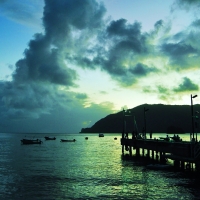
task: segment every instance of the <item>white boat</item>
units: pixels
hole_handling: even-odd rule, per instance
[[[103,133],[99,133],[99,137],[104,137],[104,134]]]
[[[166,164],[150,164],[146,166],[146,168],[151,169],[160,170],[167,169],[171,168],[171,166]]]

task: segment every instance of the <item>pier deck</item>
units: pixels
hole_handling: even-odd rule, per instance
[[[196,164],[196,169],[200,164],[200,143],[198,142],[182,141],[177,142],[173,141],[167,141],[160,139],[151,139],[123,138],[122,136],[121,141],[122,148],[122,152],[123,154],[125,150],[129,152],[131,156],[132,154],[132,150],[135,150],[137,156],[140,156],[140,149],[142,149],[142,153],[144,157],[144,155],[145,149],[147,152],[147,156],[152,157],[153,160],[154,158],[154,152],[156,155],[156,159],[161,162],[165,162],[166,158],[173,160],[175,164],[179,163],[178,165],[182,166],[182,169],[185,165],[185,162],[189,164]]]

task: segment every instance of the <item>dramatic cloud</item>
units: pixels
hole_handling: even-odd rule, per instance
[[[52,43],[56,45],[63,45],[63,42],[69,41],[73,34],[73,31],[77,32],[85,29],[93,31],[93,29],[96,29],[100,27],[102,23],[102,19],[105,13],[105,9],[103,5],[99,5],[96,1],[88,0],[83,1],[79,0],[72,1],[72,0],[65,1],[61,0],[56,1],[52,0],[46,0],[45,3],[43,21],[47,38],[51,37],[50,38]]]
[[[161,49],[164,54],[168,56],[169,56],[170,60],[170,64],[172,65],[176,65],[177,67],[175,68],[180,69],[186,67],[190,67],[190,62],[188,61],[193,59],[188,57],[191,55],[196,55],[198,52],[198,50],[194,48],[194,47],[189,44],[187,44],[184,42],[180,42],[178,43],[167,43],[163,44]]]
[[[10,123],[16,121],[20,124],[22,119],[30,125],[29,121],[35,119],[32,124],[37,124],[39,119],[43,121],[49,117],[52,113],[55,117],[58,110],[66,113],[74,112],[75,109],[79,109],[80,113],[85,113],[84,105],[87,100],[87,95],[73,93],[68,90],[71,87],[76,87],[76,82],[78,76],[75,70],[68,67],[68,63],[71,63],[71,59],[67,60],[68,56],[70,57],[76,53],[77,56],[80,50],[81,52],[83,47],[87,50],[85,46],[88,36],[89,31],[94,32],[100,28],[102,23],[102,19],[106,9],[100,4],[92,0],[66,0],[68,1],[60,0],[56,1],[52,0],[47,0],[45,3],[43,19],[44,29],[44,33],[37,33],[29,43],[28,47],[24,52],[24,58],[20,59],[16,64],[16,68],[13,74],[13,78],[11,82],[0,82],[0,93],[1,105],[0,109],[1,113],[1,124],[8,127]],[[14,8],[10,1],[1,2],[5,13],[6,14],[11,17],[20,16],[26,16],[26,13],[16,12],[11,16],[11,12]],[[108,109],[109,108],[103,109],[100,104],[99,107],[103,111],[99,113],[99,117],[104,113],[110,113],[112,108]],[[82,125],[79,120],[79,116],[76,116],[79,127],[80,129]],[[22,2],[15,3],[16,7],[20,7],[21,3]],[[28,130],[28,124],[25,129],[23,130]],[[57,116],[57,117],[62,121],[61,117]],[[92,118],[98,120],[95,116]],[[77,128],[72,127],[72,130]]]
[[[140,58],[145,57],[143,56],[148,55],[150,46],[149,47],[147,35],[141,33],[141,24],[137,22],[130,24],[124,19],[120,19],[116,21],[111,21],[106,30],[105,40],[107,41],[107,54],[101,60],[101,69],[106,71],[111,75],[113,79],[117,80],[121,85],[125,86],[129,86],[137,82],[137,76],[142,74],[137,74],[138,70],[144,70],[143,66],[148,67],[139,62]],[[135,65],[137,67],[132,67]]]
[[[137,76],[147,76],[150,72],[154,72],[159,71],[155,68],[152,68],[140,63],[138,63],[135,67],[131,68],[130,67],[130,72]]]
[[[192,7],[193,8],[199,8],[200,6],[200,1],[198,0],[176,0],[175,2],[177,3],[180,8],[188,9]]]
[[[193,91],[197,91],[199,90],[199,86],[193,83],[189,78],[185,77],[184,76],[183,81],[178,87],[173,90],[176,92],[182,92]]]
[[[193,69],[199,69],[198,65],[199,61],[200,51],[200,41],[196,39],[200,33],[199,24],[198,26],[199,20],[194,20],[188,28],[173,35],[169,35],[159,40],[159,48],[161,53],[160,56],[165,57],[169,62],[169,68],[180,71],[184,70]]]
[[[200,21],[198,17],[187,27],[174,33],[171,32],[172,26],[170,20],[158,19],[152,28],[149,32],[142,32],[142,23],[137,21],[130,23],[128,20],[121,18],[117,20],[110,19],[105,19],[106,9],[103,4],[93,0],[57,0],[33,1],[29,4],[25,3],[21,0],[17,1],[10,0],[4,1],[0,0],[0,7],[1,15],[9,18],[23,24],[37,21],[41,17],[41,23],[44,29],[42,33],[36,33],[29,42],[27,47],[24,51],[24,57],[17,61],[11,81],[0,81],[0,101],[1,125],[4,126],[4,130],[10,126],[11,122],[20,130],[20,123],[25,122],[24,131],[29,129],[29,127],[36,130],[47,131],[43,126],[52,121],[50,130],[56,131],[56,124],[60,125],[57,131],[64,131],[67,125],[62,121],[66,120],[71,127],[71,131],[76,129],[74,127],[88,126],[92,124],[90,114],[93,120],[97,120],[101,117],[112,112],[114,105],[108,102],[97,104],[91,102],[90,97],[86,91],[76,92],[71,92],[79,87],[78,83],[80,70],[98,70],[109,75],[110,80],[115,81],[120,89],[143,88],[143,93],[149,93],[157,95],[159,99],[167,101],[167,96],[177,92],[182,93],[199,90],[199,88],[191,78],[194,71],[196,80],[199,69],[200,45],[200,40],[198,40],[200,32]],[[200,1],[176,0],[174,5],[179,9],[193,8],[200,5]],[[170,74],[177,75],[177,71],[183,77],[182,82],[177,86],[177,82],[172,80],[168,81],[164,81],[165,77],[170,76]],[[36,10],[39,4],[40,9]],[[55,116],[54,123],[52,116]],[[42,13],[41,8],[44,8]]]
[[[140,78],[142,74],[138,74],[138,70],[143,70],[143,76],[156,71],[155,67],[149,67],[145,63],[141,63],[145,56],[148,58],[152,52],[152,46],[149,41],[152,36],[141,32],[141,25],[138,21],[131,24],[124,19],[120,19],[115,21],[113,20],[101,27],[102,29],[96,33],[99,37],[93,38],[92,42],[96,45],[91,45],[91,40],[88,39],[88,49],[82,49],[81,54],[70,54],[66,59],[70,62],[80,66],[80,67],[85,68],[94,69],[99,68],[104,71],[110,74],[111,78],[118,82],[122,87],[130,86],[136,83],[138,78]],[[162,21],[158,21],[154,28],[157,29],[162,25]]]

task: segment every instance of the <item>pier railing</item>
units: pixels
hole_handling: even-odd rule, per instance
[[[135,139],[125,138],[121,138],[121,145],[125,147],[130,147],[124,149],[128,149],[127,150],[131,148],[136,149],[142,149],[151,150],[157,152],[162,152],[166,155],[164,156],[175,160],[183,160],[186,162],[193,162],[200,161],[200,143],[195,143],[188,141],[178,141],[180,142],[169,141],[150,139]]]

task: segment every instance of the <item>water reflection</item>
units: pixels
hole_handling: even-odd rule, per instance
[[[76,143],[60,143],[59,137],[63,139],[63,135],[58,135],[56,141],[49,141],[37,146],[26,146],[20,145],[21,136],[17,135],[5,136],[0,135],[0,146],[1,150],[0,159],[0,176],[1,180],[0,191],[0,198],[3,199],[121,199],[197,199],[200,194],[199,178],[193,173],[176,172],[172,170],[159,171],[153,170],[149,170],[145,168],[146,162],[145,160],[129,157],[128,155],[122,156],[121,151],[120,140],[115,140],[113,135],[107,136],[100,138],[96,135],[89,135],[88,140],[85,140],[85,135],[75,135]]]

